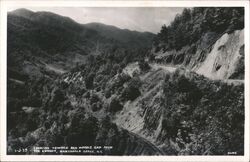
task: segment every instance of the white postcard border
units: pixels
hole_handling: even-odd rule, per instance
[[[249,91],[249,76],[250,78],[249,63],[250,59],[249,54],[249,1],[147,1],[78,1],[59,1],[55,0],[51,1],[46,0],[44,1],[37,0],[29,1],[2,0],[1,2],[0,33],[1,42],[0,43],[1,50],[0,55],[0,96],[1,132],[0,136],[1,142],[1,161],[199,161],[203,162],[208,161],[235,161],[233,162],[242,161],[249,161]],[[7,142],[6,137],[6,92],[7,87],[6,85],[7,59],[7,8],[13,7],[13,6],[22,8],[29,7],[200,7],[204,6],[209,7],[231,7],[235,6],[240,7],[245,7],[245,30],[244,28],[245,36],[245,83],[245,139],[244,144],[245,156],[80,156],[58,155],[6,155]]]

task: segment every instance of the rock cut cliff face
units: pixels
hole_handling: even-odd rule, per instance
[[[202,62],[200,66],[196,66],[193,70],[200,74],[212,79],[229,79],[234,73],[237,69],[238,68],[238,64],[240,63],[244,56],[240,54],[240,51],[244,44],[244,30],[237,30],[230,34],[226,33],[215,42],[217,43],[214,44],[210,53],[208,53],[206,59]],[[243,73],[244,75],[244,70]]]

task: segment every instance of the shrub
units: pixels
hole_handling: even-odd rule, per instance
[[[98,111],[102,108],[100,102],[96,102],[98,103],[93,103],[91,106],[92,111],[94,112]]]
[[[90,73],[85,79],[85,84],[87,89],[92,89],[93,87],[93,83],[95,75],[92,73]]]
[[[119,101],[115,96],[113,99],[112,97],[109,107],[109,111],[111,112],[115,112],[119,111],[123,109],[123,105],[121,105]]]
[[[134,86],[127,86],[123,91],[121,95],[122,97],[122,99],[129,100],[133,101],[134,100],[139,96],[140,96],[141,92],[140,92],[139,88],[138,88]]]
[[[90,103],[93,104],[99,102],[97,101],[101,101],[100,100],[97,94],[92,94],[90,98]]]
[[[148,61],[147,63],[144,59],[142,60],[140,60],[139,63],[139,68],[143,71],[148,71],[150,68],[149,63],[148,65]]]
[[[141,93],[139,89],[140,88],[142,84],[141,80],[137,77],[132,79],[131,79],[127,85],[127,87],[125,87],[121,95],[122,99],[126,100],[130,100],[132,101],[136,99],[137,97],[141,95]]]

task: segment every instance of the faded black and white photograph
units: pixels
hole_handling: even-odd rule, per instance
[[[9,7],[7,15],[7,74],[6,145],[7,155],[70,155],[147,156],[226,155],[243,156],[245,152],[244,148],[245,98],[244,92],[245,64],[244,19],[245,7],[37,7],[27,7],[21,8]]]

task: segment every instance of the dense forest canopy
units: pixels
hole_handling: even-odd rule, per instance
[[[179,50],[181,47],[189,45],[196,42],[204,33],[211,31],[220,34],[227,32],[232,32],[232,31],[244,28],[244,8],[240,7],[198,7],[193,9],[185,8],[181,14],[177,14],[173,22],[169,26],[163,25],[160,31],[155,39],[155,45],[158,45],[158,50],[163,48],[163,50],[170,50],[174,49]]]

